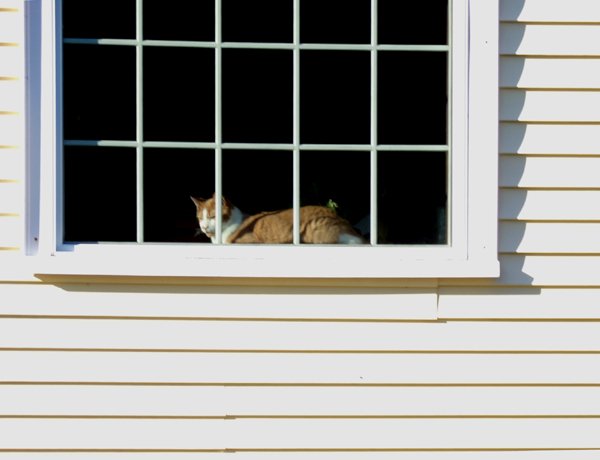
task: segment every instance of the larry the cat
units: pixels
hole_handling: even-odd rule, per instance
[[[293,242],[293,209],[288,209],[277,211],[270,211],[248,216],[243,213],[228,200],[223,197],[222,204],[222,243],[245,243],[288,244]],[[323,206],[302,206],[300,210],[300,239],[301,243],[324,244],[366,244],[365,239],[352,227],[350,223],[338,215],[332,210]],[[216,203],[214,195],[209,199],[191,197],[197,209],[197,216],[201,231],[210,238],[212,242],[216,242],[215,230],[216,226],[215,209]]]

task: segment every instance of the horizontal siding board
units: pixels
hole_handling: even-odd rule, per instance
[[[23,73],[22,65],[23,61],[23,48],[19,47],[0,46],[0,77],[4,77],[15,78],[20,77]]]
[[[197,350],[344,351],[518,351],[600,351],[600,324],[588,323],[557,324],[553,323],[489,323],[485,324],[453,322],[407,323],[348,323],[225,321],[156,321],[82,320],[0,319],[0,348],[91,349],[144,350]]]
[[[598,448],[599,419],[564,420],[397,420],[393,419],[375,420],[313,420],[273,419],[259,420],[237,419],[233,420],[0,420],[0,430],[4,435],[0,440],[0,449],[20,448],[43,449],[79,448],[130,449],[346,449],[388,449],[451,448]]]
[[[22,244],[22,240],[23,230],[22,221],[19,217],[5,216],[0,216],[0,247],[20,247]]]
[[[22,82],[18,80],[6,80],[0,79],[0,111],[15,112],[21,112],[23,109],[23,103]],[[0,31],[1,29],[1,23],[0,25]]]
[[[23,121],[22,117],[17,115],[8,115],[0,114],[0,146],[12,146],[23,145],[24,134]],[[5,110],[1,108],[2,105],[0,101],[0,111]],[[0,204],[2,201],[0,198]]]
[[[600,256],[592,255],[537,255],[501,254],[499,257],[501,272],[499,277],[495,279],[462,279],[443,280],[441,283],[457,285],[490,286],[494,285],[501,286],[545,286],[566,287],[570,286],[585,287],[600,287]]]
[[[99,285],[29,285],[8,284],[0,286],[0,296],[12,300],[0,303],[0,315],[51,315],[116,316],[210,318],[355,319],[401,319],[430,311],[434,316],[437,300],[435,289],[368,288],[278,288],[169,286]]]
[[[594,190],[529,190],[505,189],[500,191],[499,214],[500,219],[515,220],[528,220],[537,221],[541,220],[560,221],[600,221],[600,191]]]
[[[512,156],[505,155],[501,157],[499,171],[499,182],[501,186],[508,187],[539,188],[600,188],[600,157],[578,157],[574,158],[566,157],[534,157]]]
[[[22,152],[18,149],[14,148],[8,149],[0,149],[0,180],[15,180],[22,179],[24,170]]]
[[[23,25],[22,15],[17,12],[5,12],[0,11],[0,43],[19,43],[22,41]]]
[[[584,89],[600,89],[600,60],[594,59],[567,59],[545,58],[528,58],[511,56],[511,57],[500,57],[500,68],[499,83],[502,88],[535,88]]]
[[[559,354],[555,355],[519,354],[432,354],[306,353],[199,353],[95,352],[71,352],[5,351],[0,354],[1,382],[55,382],[131,383],[232,384],[378,384],[540,384],[600,384],[600,354]]]
[[[600,289],[588,288],[584,289],[570,288],[516,288],[494,287],[462,287],[440,286],[439,315],[441,319],[455,320],[468,318],[477,319],[532,319],[539,320],[576,319],[580,320],[591,319],[596,320],[600,319]],[[561,327],[567,323],[558,323]]]
[[[507,55],[562,56],[600,56],[600,24],[594,25],[562,25],[502,23],[500,27],[500,54]]]
[[[500,226],[499,237],[499,251],[508,252],[537,254],[554,253],[591,254],[600,254],[600,223],[544,223],[502,222]]]
[[[382,460],[564,460],[567,453],[569,460],[597,460],[600,450],[576,451],[532,451],[504,451],[496,452],[492,451],[426,452],[383,452],[379,451],[355,452],[235,452],[235,460]],[[77,452],[77,459],[90,460],[182,460],[190,459],[211,460],[229,460],[232,453],[180,452],[146,452],[142,453],[112,452]],[[2,460],[22,460],[25,456],[29,459],[38,460],[64,460],[66,454],[43,452],[11,453],[2,453]]]
[[[23,212],[22,191],[22,184],[14,182],[0,182],[0,214],[19,214]]]
[[[600,125],[565,125],[543,124],[532,124],[504,122],[500,124],[500,130],[499,134],[500,144],[500,153],[559,155],[600,155]]]
[[[505,89],[500,91],[500,121],[538,122],[595,122],[600,121],[600,91],[548,91],[510,90]]]
[[[563,0],[502,0],[500,3],[500,20],[505,21],[540,22],[582,22],[586,23],[591,22],[600,22],[600,4],[595,0],[570,0],[568,3]]]
[[[546,388],[542,387],[504,388],[453,387],[443,388],[379,387],[159,387],[143,386],[69,386],[51,385],[17,386],[7,385],[0,389],[0,416],[116,416],[199,417],[235,415],[242,416],[401,416],[409,417],[438,416],[600,416],[600,388]]]
[[[540,286],[600,286],[600,256],[518,256],[502,256],[501,267],[501,275],[498,281],[501,284],[528,284]]]

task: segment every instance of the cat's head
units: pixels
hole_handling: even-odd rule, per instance
[[[205,235],[212,239],[215,237],[216,229],[216,202],[214,193],[212,197],[207,199],[203,198],[190,197],[196,206],[196,213],[200,229]],[[234,207],[233,206],[230,201],[223,197],[221,209],[222,211],[222,225],[225,226],[230,218]]]

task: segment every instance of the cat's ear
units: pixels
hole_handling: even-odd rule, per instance
[[[197,208],[199,208],[205,203],[206,199],[200,198],[196,198],[192,196],[190,196],[191,199]]]

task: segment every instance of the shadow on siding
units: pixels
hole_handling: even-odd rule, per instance
[[[500,68],[500,75],[511,74],[500,84],[510,91],[500,91],[499,108],[500,125],[511,129],[500,130],[501,138],[500,142],[502,146],[498,151],[509,152],[519,152],[527,132],[527,124],[520,122],[520,116],[524,107],[526,96],[526,92],[517,88],[524,69],[526,59],[516,57],[526,30],[526,25],[518,25],[512,24],[508,27],[500,25],[500,56],[512,58],[510,69]],[[501,264],[501,270],[500,283],[516,283],[520,285],[532,285],[535,280],[524,271],[526,256],[522,255],[517,255],[513,252],[505,252],[504,255],[510,255],[510,264],[507,260]],[[499,166],[500,183],[519,183],[524,173],[525,162],[519,162],[519,168],[503,169],[503,156],[499,154],[500,168]],[[512,20],[517,20],[525,4],[525,0],[517,0],[509,2],[501,2],[501,18]],[[511,194],[511,202],[502,204],[514,211],[512,215],[518,216],[527,199],[527,190],[523,193]],[[511,235],[511,240],[516,249],[523,239],[526,225],[517,226],[517,232]],[[508,198],[501,188],[500,192],[501,200]],[[506,178],[505,174],[510,174],[510,178]]]

